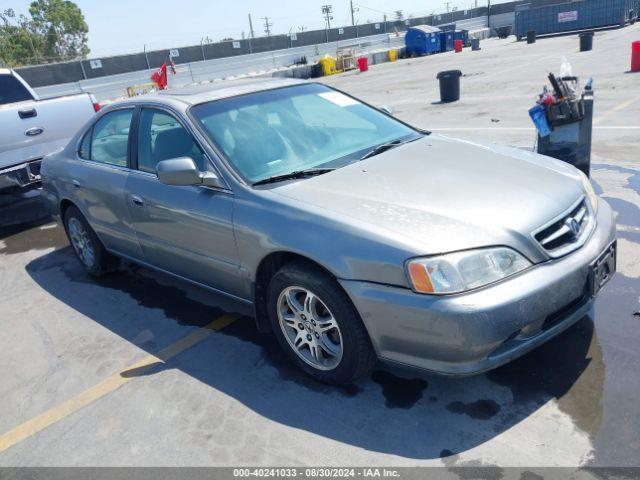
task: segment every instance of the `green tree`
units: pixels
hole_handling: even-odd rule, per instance
[[[34,30],[43,40],[44,56],[51,58],[58,57],[62,60],[68,60],[80,57],[84,58],[90,52],[87,44],[88,26],[80,9],[75,3],[69,0],[37,0],[31,3],[29,10]]]
[[[29,16],[21,15],[17,16],[11,8],[0,13],[0,62],[9,66],[14,66],[47,62],[66,61],[81,58],[86,58],[89,52],[87,44],[88,27],[81,11],[75,3],[69,0],[36,0],[31,3],[29,9]]]
[[[38,52],[41,48],[40,38],[35,34],[28,18],[23,15],[17,16],[11,8],[4,11],[0,11],[0,64],[7,66],[14,66],[29,63],[38,63]]]

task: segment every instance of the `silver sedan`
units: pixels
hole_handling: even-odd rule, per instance
[[[471,374],[493,368],[529,351],[570,326],[587,313],[598,291],[615,272],[615,224],[610,206],[596,196],[587,177],[570,165],[523,150],[471,143],[419,130],[342,92],[315,83],[270,79],[204,85],[111,104],[87,124],[63,151],[46,158],[42,167],[44,197],[65,227],[76,255],[91,276],[111,272],[121,257],[170,274],[254,306],[257,329],[273,332],[292,361],[321,382],[346,383],[368,371],[377,360],[448,374]]]

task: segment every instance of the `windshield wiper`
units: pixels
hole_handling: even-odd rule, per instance
[[[410,140],[401,140],[399,139],[378,145],[361,157],[360,160],[364,160],[368,158],[379,154],[390,149],[422,138],[420,135],[419,137],[408,139]]]
[[[273,176],[257,181],[253,183],[254,186],[259,185],[267,184],[292,179],[296,179],[319,175],[322,174],[327,173],[334,170],[334,168],[313,168],[311,169],[299,170],[284,174]]]

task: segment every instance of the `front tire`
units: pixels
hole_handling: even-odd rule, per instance
[[[79,210],[74,206],[69,206],[65,212],[64,219],[64,225],[67,236],[76,256],[87,272],[91,276],[98,277],[103,275],[117,266],[117,260],[107,252],[95,233]]]
[[[358,313],[348,297],[335,280],[318,268],[303,262],[295,262],[286,265],[279,270],[270,281],[268,292],[268,310],[272,328],[281,346],[291,361],[317,380],[332,384],[346,384],[369,372],[377,360],[368,335]]]

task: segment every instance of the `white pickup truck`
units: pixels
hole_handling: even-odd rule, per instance
[[[24,190],[39,186],[40,182],[40,162],[44,156],[65,146],[71,138],[100,107],[93,96],[87,93],[50,98],[40,100],[36,94],[30,87],[14,70],[0,69],[0,194]]]

